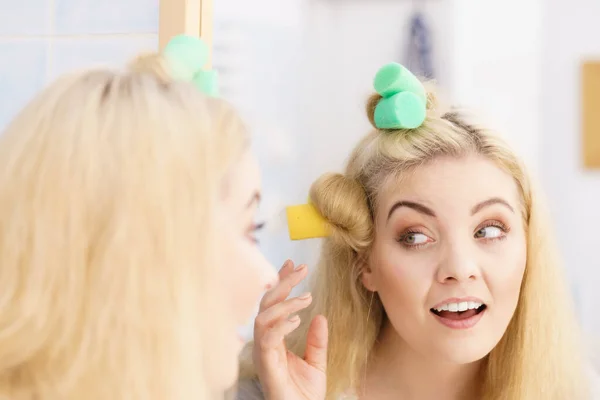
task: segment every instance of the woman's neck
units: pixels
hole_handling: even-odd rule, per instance
[[[374,350],[374,356],[370,359],[366,369],[365,378],[359,399],[364,400],[454,400],[477,399],[480,386],[479,374],[481,369],[482,362],[461,365],[442,362],[438,360],[429,359],[411,349],[402,339],[387,321],[383,327]]]

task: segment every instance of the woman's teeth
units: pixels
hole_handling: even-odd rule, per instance
[[[443,305],[438,308],[433,309],[438,312],[444,311],[457,312],[462,312],[466,311],[470,309],[476,309],[480,308],[483,304],[478,302],[467,301],[469,302],[452,303],[448,303]]]

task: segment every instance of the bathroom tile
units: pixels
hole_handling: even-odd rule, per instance
[[[34,39],[30,40],[0,40],[0,54],[3,61],[0,65],[0,131],[4,128],[13,117],[44,85],[46,70],[46,41],[41,39]]]
[[[158,33],[159,0],[54,0],[55,6],[55,33],[60,35],[87,34],[133,33]]]
[[[157,51],[158,47],[158,39],[157,35],[148,35],[143,37],[98,38],[60,38],[54,39],[51,70],[51,78],[53,79],[63,73],[84,68],[99,66],[109,66],[118,68],[123,66],[139,53]]]
[[[49,33],[48,30],[49,23],[50,2],[46,0],[19,0],[15,1],[5,0],[0,0],[0,36],[22,36],[41,35]]]

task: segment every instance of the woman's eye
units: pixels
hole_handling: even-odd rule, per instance
[[[253,224],[248,230],[248,236],[251,241],[258,244],[258,240],[256,236],[259,231],[263,229],[265,224],[263,223],[259,223],[261,224]]]
[[[424,234],[420,233],[406,233],[401,239],[401,240],[404,244],[411,245],[418,245],[427,243],[429,241],[429,237]]]
[[[498,238],[504,235],[504,233],[501,228],[494,226],[490,226],[482,228],[475,232],[475,238],[480,239],[491,239]]]

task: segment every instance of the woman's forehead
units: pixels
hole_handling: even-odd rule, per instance
[[[415,201],[428,204],[432,207],[443,208],[455,203],[463,204],[469,208],[474,203],[495,197],[505,198],[509,203],[517,203],[519,199],[517,187],[512,176],[492,162],[483,157],[474,155],[459,158],[449,157],[442,157],[412,169],[403,174],[392,176],[386,179],[376,194],[379,207],[387,208],[398,199]]]

